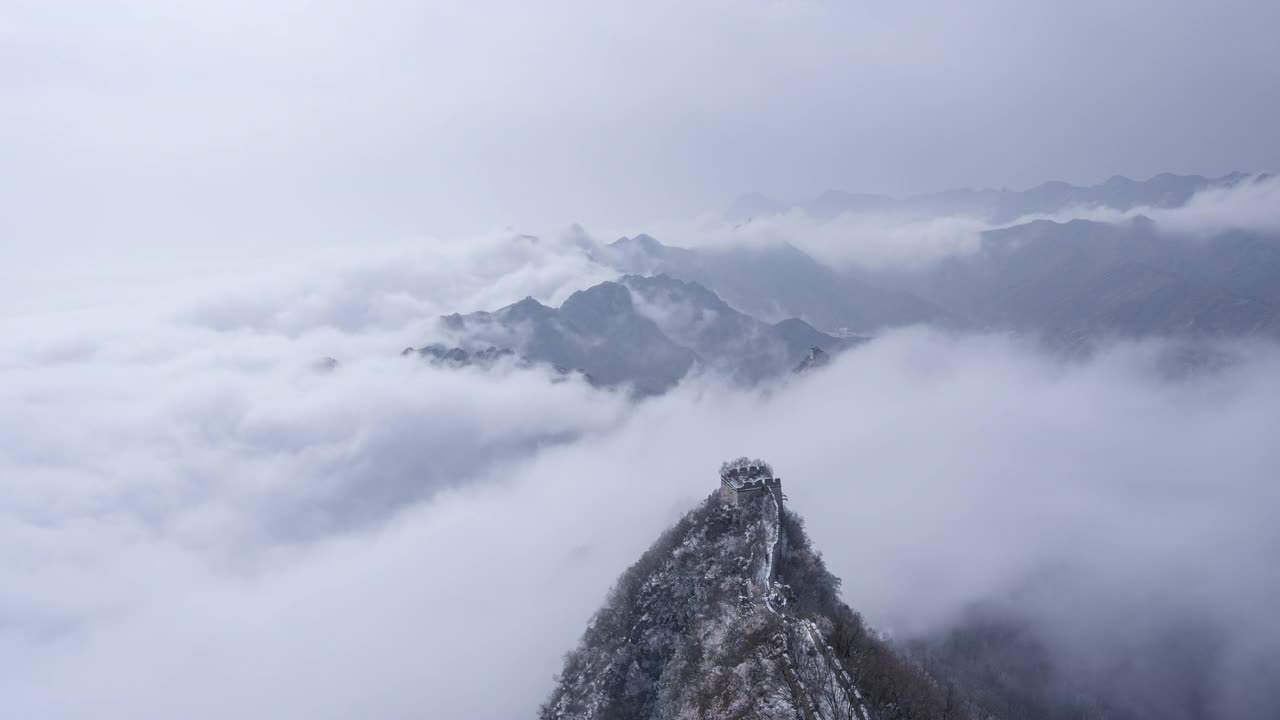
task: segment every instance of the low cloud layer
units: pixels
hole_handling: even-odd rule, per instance
[[[832,218],[816,217],[797,207],[775,215],[763,214],[744,222],[710,215],[691,222],[659,223],[644,228],[663,241],[676,245],[709,247],[758,246],[790,242],[831,267],[893,272],[927,270],[944,259],[972,254],[982,247],[982,233],[1040,220],[1063,223],[1078,219],[1112,224],[1127,223],[1138,217],[1147,217],[1170,239],[1205,240],[1223,232],[1240,231],[1272,235],[1280,232],[1280,176],[1251,176],[1231,187],[1212,188],[1197,193],[1182,207],[1166,208],[1141,205],[1125,210],[1093,206],[1073,206],[1051,214],[1029,214],[998,224],[976,213],[934,213],[920,209],[909,211],[859,211],[845,213]]]
[[[732,226],[716,224],[690,233],[682,233],[696,242],[720,244],[761,244],[790,242],[827,265],[838,268],[856,267],[867,270],[910,271],[927,269],[945,258],[968,255],[981,248],[981,233],[995,226],[975,215],[933,215],[887,212],[848,213],[832,219],[817,219],[800,210],[793,210],[781,215],[753,219],[749,224]]]
[[[1113,223],[1128,221],[1140,216],[1151,218],[1162,231],[1171,235],[1204,239],[1223,232],[1240,231],[1259,233],[1280,233],[1280,175],[1250,176],[1229,187],[1213,187],[1194,194],[1186,204],[1175,208],[1157,208],[1142,206],[1123,211],[1102,208],[1074,207],[1053,215],[1038,215],[1021,218],[1019,222],[1037,219],[1047,219],[1059,222],[1081,219]]]
[[[1280,353],[1270,346],[1230,348],[1239,362],[1213,375],[1171,383],[1155,372],[1159,345],[1117,346],[1085,363],[1066,364],[1010,339],[903,332],[883,336],[824,369],[764,393],[734,389],[709,377],[642,404],[537,370],[446,371],[396,355],[423,335],[431,312],[507,303],[528,293],[554,303],[596,271],[575,244],[501,238],[479,241],[467,254],[434,246],[353,264],[341,258],[229,281],[170,306],[9,316],[0,363],[0,715],[56,718],[421,716],[503,718],[530,714],[613,579],[673,520],[713,489],[719,462],[745,453],[769,458],[854,607],[899,637],[947,626],[974,603],[1023,598],[1020,608],[1078,662],[1126,656],[1184,616],[1203,620],[1221,640],[1208,685],[1225,707],[1245,713],[1270,692],[1255,669],[1275,662],[1280,638],[1268,601],[1280,588],[1272,560],[1279,538],[1273,520],[1280,453],[1268,439],[1280,418]],[[318,374],[311,365],[324,354],[340,358],[335,372]]]

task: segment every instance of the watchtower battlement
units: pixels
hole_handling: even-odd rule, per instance
[[[723,463],[720,471],[721,485],[720,493],[724,503],[739,506],[770,493],[780,502],[782,498],[780,478],[774,476],[771,466],[762,460],[743,457]]]

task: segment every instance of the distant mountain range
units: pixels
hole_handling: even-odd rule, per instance
[[[824,363],[810,357],[813,347],[832,354],[891,328],[922,324],[957,331],[1009,332],[1039,338],[1049,346],[1077,353],[1116,338],[1173,338],[1189,349],[1175,363],[1191,368],[1218,362],[1218,356],[1203,350],[1207,341],[1255,338],[1280,339],[1280,232],[1232,230],[1194,239],[1170,235],[1141,213],[1119,222],[1034,220],[981,232],[977,250],[910,271],[831,268],[790,244],[690,248],[672,247],[644,233],[603,244],[582,236],[579,247],[596,263],[615,269],[622,277],[574,293],[557,309],[528,298],[499,310],[446,316],[440,328],[451,343],[419,347],[417,354],[440,365],[490,365],[510,356],[522,364],[548,364],[563,373],[581,371],[599,386],[631,385],[639,394],[663,393],[692,372],[708,371],[747,385]],[[824,215],[894,203],[977,209],[999,218],[1053,212],[1081,203],[1120,209],[1178,207],[1201,190],[1264,180],[1235,173],[1218,179],[1162,174],[1142,183],[1118,177],[1090,188],[1050,182],[1027,191],[956,191],[895,202],[875,196],[826,193],[804,210]],[[744,196],[737,208],[780,208],[761,196]]]
[[[1120,177],[1087,188],[1054,181],[1025,191],[961,190],[900,200],[830,191],[800,209],[826,219],[843,213],[909,208],[939,213],[964,211],[982,215],[997,224],[1033,214],[1051,215],[1079,205],[1140,212],[1123,222],[1033,220],[982,232],[976,253],[955,256],[919,270],[829,269],[792,245],[706,250],[671,248],[643,235],[614,242],[603,255],[615,266],[633,271],[659,271],[700,281],[736,306],[764,317],[781,314],[803,318],[822,330],[870,333],[904,325],[925,324],[956,329],[1007,331],[1036,335],[1060,346],[1076,347],[1106,338],[1171,337],[1196,340],[1257,337],[1280,338],[1280,232],[1225,230],[1211,237],[1194,239],[1168,234],[1140,213],[1142,208],[1178,209],[1203,190],[1275,181],[1274,177],[1234,174],[1216,178],[1162,174],[1142,182]],[[740,197],[730,214],[753,210],[777,212],[783,206],[756,194]]]
[[[829,190],[808,201],[795,205],[784,203],[755,192],[742,195],[735,199],[726,212],[726,219],[739,222],[798,209],[818,220],[829,220],[846,213],[889,212],[935,215],[967,214],[981,217],[995,224],[1004,224],[1026,216],[1055,214],[1073,207],[1100,207],[1124,211],[1139,207],[1170,208],[1183,206],[1195,193],[1215,187],[1226,188],[1258,176],[1235,173],[1216,178],[1162,173],[1142,182],[1117,175],[1098,185],[1079,186],[1060,181],[1050,181],[1026,190],[960,189],[912,196],[900,199],[882,195]]]
[[[438,343],[407,351],[437,363],[454,365],[489,365],[508,356],[524,363],[545,363],[562,372],[581,371],[595,384],[607,386],[627,385],[641,394],[659,394],[671,388],[691,371],[706,370],[747,385],[788,374],[803,362],[815,346],[834,353],[859,342],[859,338],[839,337],[824,333],[794,317],[777,323],[765,323],[735,309],[702,285],[665,276],[627,276],[573,293],[556,309],[529,298],[492,312],[449,315],[441,319],[442,330],[457,342],[453,347]]]
[[[974,255],[950,258],[928,273],[899,279],[898,286],[946,308],[971,324],[1035,334],[1069,345],[1106,337],[1166,337],[1206,339],[1259,337],[1280,339],[1280,238],[1233,230],[1201,241],[1162,236],[1151,221],[1140,217],[1124,223],[1114,224],[1078,220],[1062,223],[1039,221],[983,233],[981,250]]]
[[[1260,336],[1280,339],[1280,238],[1235,230],[1200,242],[1164,236],[1144,217],[1118,224],[1078,220],[1062,223],[1041,220],[982,233],[978,253],[950,258],[919,272],[839,272],[824,266],[792,245],[707,251],[668,247],[647,236],[623,239],[607,247],[619,253],[618,267],[649,269],[696,281],[720,293],[731,305],[762,317],[792,316],[830,332],[871,334],[894,327],[923,324],[954,329],[1009,331],[1037,335],[1061,345],[1114,337],[1136,338],[1166,336],[1200,340]]]

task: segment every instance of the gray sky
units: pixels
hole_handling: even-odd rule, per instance
[[[52,3],[8,0],[0,11],[0,193],[0,241],[26,255],[99,258],[141,248],[166,255],[283,245],[367,243],[429,234],[450,235],[511,225],[543,231],[578,220],[596,227],[642,224],[720,207],[741,190],[758,190],[795,200],[831,187],[902,194],[965,185],[1025,187],[1052,178],[1091,183],[1116,173],[1142,177],[1164,171],[1209,173],[1280,168],[1273,128],[1280,124],[1280,46],[1273,41],[1280,8],[1269,2],[932,2],[733,1],[628,3],[564,0],[541,3],[473,2],[116,2]]]

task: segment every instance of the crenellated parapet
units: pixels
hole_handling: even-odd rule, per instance
[[[776,500],[782,502],[781,479],[775,476],[770,465],[762,460],[743,457],[723,464],[720,471],[721,485],[721,497],[726,504],[740,505],[769,493],[774,495]]]

